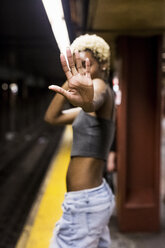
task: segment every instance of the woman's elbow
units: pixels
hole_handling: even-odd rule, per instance
[[[54,118],[51,116],[47,114],[45,114],[44,119],[44,121],[52,125],[56,125],[59,126],[63,124],[59,121],[59,119],[58,118]]]
[[[53,124],[53,119],[46,113],[44,117],[44,121],[50,124]]]

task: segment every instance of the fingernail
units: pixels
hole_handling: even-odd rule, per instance
[[[52,89],[53,87],[53,85],[48,86],[49,89]]]

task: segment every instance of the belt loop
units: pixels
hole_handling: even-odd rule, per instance
[[[83,192],[85,193],[85,197],[87,204],[89,202],[89,198],[88,193],[87,191]]]

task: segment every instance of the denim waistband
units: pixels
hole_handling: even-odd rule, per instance
[[[109,186],[104,178],[103,179],[103,180],[101,184],[101,185],[98,186],[93,188],[81,190],[75,191],[66,192],[65,194],[65,198],[72,197],[70,198],[75,197],[79,197],[81,195],[82,198],[82,195],[89,195],[87,196],[93,195],[96,191],[97,193],[101,192],[105,187],[109,193],[112,194],[112,192],[110,188],[109,187]]]
[[[114,196],[111,190],[105,180],[104,178],[103,181],[101,185],[97,187],[94,188],[77,191],[75,191],[67,192],[65,195],[65,199],[63,204],[63,208],[66,209],[71,209],[69,210],[74,211],[78,212],[90,210],[99,211],[105,209],[110,206],[111,202],[114,200]]]

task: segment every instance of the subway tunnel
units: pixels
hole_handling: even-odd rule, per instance
[[[111,63],[110,82],[113,87],[116,81],[119,87],[117,94],[119,98],[117,102],[117,169],[117,213],[114,221],[118,232],[153,232],[164,231],[165,225],[164,215],[165,211],[165,171],[164,167],[165,159],[165,130],[164,126],[165,110],[165,19],[164,15],[165,1],[133,1],[83,0],[62,0],[62,4],[69,37],[70,43],[78,36],[85,33],[96,34],[102,37],[111,45]],[[51,126],[44,121],[44,114],[54,94],[47,89],[50,84],[56,84],[61,85],[66,79],[60,63],[60,49],[44,6],[42,0],[1,0],[0,5],[0,148],[0,248],[11,248],[16,247],[25,227],[31,210],[41,189],[42,185],[51,166],[51,162],[57,155],[66,130],[64,127]],[[17,248],[28,248],[28,243],[20,246]],[[151,220],[149,215],[154,214],[155,218]],[[114,246],[116,241],[114,236]]]

